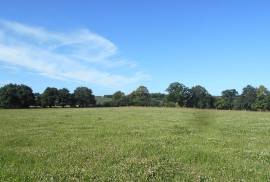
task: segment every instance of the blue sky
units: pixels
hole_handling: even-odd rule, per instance
[[[161,1],[153,0],[114,0],[110,1],[100,0],[78,0],[74,1],[54,0],[39,1],[33,0],[11,0],[1,2],[0,11],[0,86],[9,83],[24,83],[32,87],[35,92],[42,92],[46,86],[65,87],[72,91],[78,86],[87,86],[93,89],[96,95],[110,94],[117,90],[122,90],[128,93],[140,85],[146,85],[151,92],[164,92],[169,83],[178,81],[190,87],[199,84],[207,88],[212,95],[219,95],[223,89],[236,88],[240,93],[242,88],[248,84],[256,86],[263,84],[270,89],[270,50],[270,2],[257,0],[252,1],[244,0],[231,1],[207,0],[166,0]]]

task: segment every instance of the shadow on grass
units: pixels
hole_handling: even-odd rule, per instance
[[[216,116],[212,113],[211,113],[204,111],[197,111],[192,113],[191,120],[188,121],[188,125],[193,128],[201,130],[206,130],[212,128],[215,123],[215,120]]]

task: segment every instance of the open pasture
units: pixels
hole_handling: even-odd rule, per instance
[[[124,107],[126,108],[54,109],[36,109],[0,110],[0,181],[241,181],[270,181],[270,113],[254,112],[226,111],[168,108]]]

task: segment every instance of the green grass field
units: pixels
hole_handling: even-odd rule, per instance
[[[15,110],[0,110],[0,181],[6,181],[270,181],[270,113],[227,111],[203,110],[171,108],[98,108],[96,109],[37,109]]]

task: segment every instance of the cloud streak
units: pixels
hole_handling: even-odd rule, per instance
[[[41,27],[36,27],[14,22],[4,20],[0,20],[0,61],[10,65],[15,66],[29,70],[53,79],[68,80],[90,83],[110,87],[116,87],[138,82],[149,78],[149,76],[137,70],[136,63],[128,61],[118,56],[118,48],[112,42],[101,36],[86,29],[82,29],[66,33],[49,31]],[[129,75],[117,73],[121,68],[130,70],[133,74]]]

